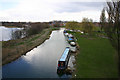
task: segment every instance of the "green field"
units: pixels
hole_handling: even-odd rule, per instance
[[[117,54],[115,50],[111,45],[108,39],[95,36],[82,35],[79,33],[72,33],[77,39],[77,41],[80,47],[80,51],[76,57],[76,70],[73,76],[73,78],[75,74],[77,78],[116,78],[118,77],[117,60]]]

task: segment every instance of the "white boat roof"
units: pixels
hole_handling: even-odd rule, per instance
[[[59,61],[65,61],[65,59],[66,59],[70,49],[68,48],[66,48]]]

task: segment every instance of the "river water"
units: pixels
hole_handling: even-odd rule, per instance
[[[2,77],[5,78],[70,78],[71,76],[72,75],[67,75],[65,74],[61,76],[60,76],[56,73],[57,69],[57,62],[60,58],[66,47],[70,45],[66,42],[65,36],[63,34],[63,30],[65,29],[61,29],[59,30],[52,31],[52,32],[49,39],[47,40],[39,46],[35,48],[29,52],[25,53],[27,54],[20,57],[20,58],[15,61],[14,61],[11,63],[7,64],[2,67]]]

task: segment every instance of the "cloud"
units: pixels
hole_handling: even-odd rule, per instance
[[[22,1],[18,4],[20,5],[18,5],[14,8],[13,8],[6,10],[2,11],[2,16],[0,16],[3,20],[3,18],[6,19],[6,17],[8,17],[12,19],[10,20],[21,21],[32,21],[33,20],[34,21],[45,18],[50,16],[53,12],[51,5],[50,3],[50,5],[44,1],[40,0],[36,0],[36,1],[31,0],[27,1],[29,0],[26,0]],[[6,15],[3,14],[6,13]],[[8,16],[6,16],[7,14]]]
[[[64,2],[66,3],[58,4],[57,3],[58,9],[57,7],[56,12],[62,13],[63,12],[77,12],[89,10],[98,10],[98,11],[102,9],[103,7],[104,5],[105,7],[105,2]]]
[[[99,2],[80,2],[80,0],[79,1],[73,0],[1,0],[0,3],[7,3],[4,5],[7,5],[9,3],[14,3],[14,6],[10,6],[10,8],[7,8],[3,9],[5,8],[0,9],[0,21],[43,21],[60,20],[73,20],[80,21],[82,18],[83,17],[93,18],[95,22],[96,21],[100,20],[97,18],[99,18],[100,12],[103,7],[104,3],[103,2],[97,3]],[[3,7],[3,5],[0,5],[1,6]],[[7,2],[8,1],[10,2]]]
[[[54,14],[54,19],[59,20],[73,21],[80,21],[78,22],[82,21],[82,18],[87,17],[93,19],[95,21],[99,21],[99,15],[102,13],[99,11],[95,11],[89,10],[91,11],[84,11],[80,12],[70,13],[65,12],[63,13],[58,13]],[[88,13],[89,13],[89,14],[88,15]],[[95,14],[94,15],[94,13],[95,13]],[[68,14],[69,14],[69,15],[68,16]],[[63,16],[64,16],[64,17],[63,18]]]

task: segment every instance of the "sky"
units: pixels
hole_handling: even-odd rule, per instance
[[[19,22],[17,21],[24,22],[47,22],[55,20],[70,21],[76,21],[81,22],[84,17],[90,18],[94,20],[92,21],[99,21],[101,12],[103,8],[106,4],[106,1],[102,0],[70,0],[0,0],[0,21],[10,21]]]

